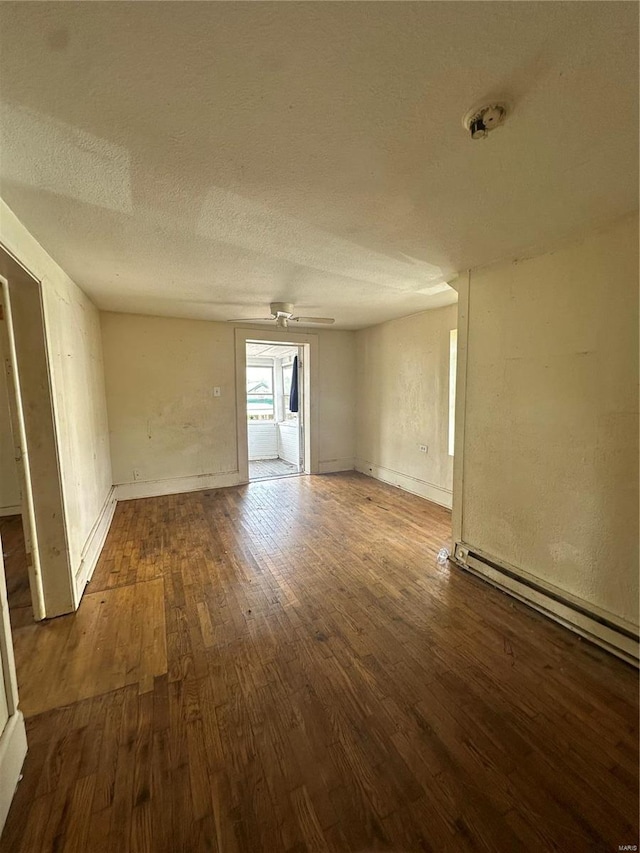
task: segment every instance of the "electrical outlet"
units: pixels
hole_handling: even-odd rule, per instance
[[[420,452],[427,453],[428,449],[428,446],[426,445],[419,445],[419,448]]]
[[[133,477],[135,481],[139,480],[141,475],[140,474],[140,470],[138,469],[134,469],[133,472]]]
[[[214,386],[213,389],[213,396],[216,397],[220,397],[221,395],[221,390],[220,386]]]

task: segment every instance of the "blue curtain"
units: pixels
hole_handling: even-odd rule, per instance
[[[289,405],[290,412],[295,413],[299,412],[299,402],[298,379],[298,357],[296,356],[293,361],[291,383]]]

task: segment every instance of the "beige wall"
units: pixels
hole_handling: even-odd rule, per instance
[[[125,484],[137,480],[148,482],[236,473],[238,469],[235,394],[235,355],[234,326],[226,323],[153,317],[103,312],[102,327],[114,484]],[[321,471],[333,462],[351,469],[354,454],[355,333],[320,330],[319,335],[318,443]],[[213,386],[221,387],[221,397],[213,397]]]
[[[585,240],[544,255],[471,272],[470,279],[462,503],[462,541],[567,592],[592,606],[637,626],[638,618],[638,221],[636,215],[589,235]]]
[[[92,570],[113,506],[111,498],[112,486],[99,316],[96,307],[35,240],[4,203],[0,203],[1,242],[41,284],[42,299],[53,400],[58,458],[71,572],[78,582],[78,594],[82,591],[87,574]]]
[[[448,420],[450,331],[456,328],[458,307],[454,305],[386,323],[357,332],[357,468],[447,506],[451,506],[453,459],[448,453]],[[420,444],[429,447],[426,454],[419,450]]]
[[[46,287],[43,293],[54,394],[54,402],[61,463],[63,493],[69,527],[68,534],[72,566],[78,569],[89,536],[111,491],[112,481],[99,315],[95,307],[79,288],[68,280],[59,282],[58,288]]]
[[[14,444],[12,435],[7,390],[6,376],[3,362],[0,366],[0,516],[20,512],[20,504],[21,500],[16,468]]]
[[[346,331],[312,330],[318,337],[318,392],[317,397],[319,432],[318,439],[319,469],[321,473],[353,469],[356,443],[356,333]]]

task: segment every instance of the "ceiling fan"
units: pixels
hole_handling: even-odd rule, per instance
[[[270,305],[271,316],[268,318],[239,318],[228,322],[267,322],[275,320],[276,327],[281,328],[288,328],[289,322],[316,324],[332,324],[336,321],[332,318],[297,316],[293,316],[294,306],[292,303],[279,302],[272,302]]]

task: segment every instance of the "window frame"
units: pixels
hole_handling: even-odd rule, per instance
[[[264,359],[253,359],[247,362],[246,369],[247,385],[248,383],[249,369],[254,368],[270,372],[271,376],[271,391],[262,393],[258,392],[250,392],[247,387],[245,394],[246,399],[247,423],[277,423],[276,400],[276,395],[275,391],[276,381],[274,365],[270,360]],[[252,415],[250,407],[249,398],[250,393],[252,398],[268,398],[271,402],[271,413],[257,413]]]

